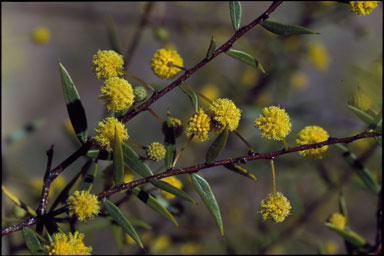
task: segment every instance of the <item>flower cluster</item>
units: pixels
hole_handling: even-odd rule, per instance
[[[327,70],[328,67],[330,62],[330,57],[327,50],[323,44],[319,42],[314,42],[309,45],[308,50],[308,56],[310,61],[318,70],[323,71]]]
[[[343,230],[345,229],[346,224],[346,220],[345,216],[337,212],[336,212],[332,214],[329,219],[328,222],[332,224],[337,228]]]
[[[227,127],[230,131],[234,131],[237,129],[241,115],[241,110],[237,108],[233,102],[229,99],[224,98],[220,98],[213,101],[210,105],[208,110],[208,114],[212,121],[215,133],[219,133]]]
[[[46,44],[50,39],[51,35],[49,29],[45,27],[36,27],[32,32],[31,36],[33,41],[37,44]]]
[[[102,121],[98,123],[98,127],[94,129],[98,133],[94,138],[98,143],[100,146],[104,148],[108,151],[112,151],[113,145],[114,144],[115,130],[115,128],[119,136],[122,141],[128,139],[128,134],[126,128],[125,128],[123,123],[119,122],[117,118],[111,117],[107,117],[109,118],[106,118]]]
[[[45,246],[47,250],[49,255],[91,255],[92,249],[92,247],[86,247],[83,242],[84,234],[78,233],[77,230],[74,234],[70,233],[67,235],[64,233],[56,233],[53,237],[54,242],[51,242],[50,245]]]
[[[120,76],[123,74],[123,66],[124,62],[123,60],[123,56],[119,54],[112,50],[98,50],[97,54],[93,56],[93,71],[98,79],[103,80],[110,79],[108,78]]]
[[[160,161],[165,157],[166,151],[164,145],[158,142],[153,142],[146,147],[146,154],[148,158],[154,161]]]
[[[169,183],[171,185],[175,186],[177,188],[181,189],[183,185],[179,179],[178,179],[174,176],[170,176],[162,179],[160,180]],[[170,199],[176,198],[174,197],[176,196],[172,194],[163,190],[161,190],[161,193],[165,198]]]
[[[163,79],[169,79],[173,78],[181,71],[180,67],[183,67],[183,61],[181,57],[179,55],[176,50],[171,50],[165,49],[163,48],[156,51],[151,61],[151,66],[154,73],[154,74]]]
[[[75,191],[75,193],[67,199],[67,202],[69,210],[69,216],[76,215],[80,221],[83,221],[88,218],[92,218],[98,214],[100,209],[98,199],[97,201],[97,196],[89,193],[90,192],[84,191]]]
[[[208,139],[208,133],[210,130],[210,121],[211,121],[210,117],[206,114],[204,112],[202,109],[199,109],[199,112],[194,113],[194,115],[189,119],[188,126],[186,130],[186,133],[188,137],[192,135],[196,136],[197,140],[204,141]]]
[[[328,133],[322,128],[318,126],[307,126],[301,130],[297,135],[297,137],[296,141],[298,145],[301,145],[317,143],[326,141],[329,137]],[[315,159],[320,159],[322,158],[322,154],[327,150],[328,146],[324,146],[322,147],[309,149],[301,151],[299,151],[299,154],[303,156],[309,156]]]
[[[263,133],[261,135],[268,138],[268,139],[272,139],[280,141],[284,139],[291,131],[291,124],[290,119],[288,115],[284,110],[279,107],[275,106],[269,106],[271,107],[266,107],[262,109],[262,114],[255,121],[255,127],[260,129]]]
[[[104,85],[101,89],[101,94],[99,95],[99,99],[103,100],[104,104],[106,105],[109,111],[113,111],[115,112],[127,109],[133,104],[134,98],[133,90],[131,85],[124,79],[117,77],[112,77],[106,80]]]
[[[278,192],[275,194],[269,194],[266,199],[262,200],[261,205],[261,209],[260,207],[259,213],[261,213],[264,221],[268,219],[272,220],[276,222],[282,222],[290,213],[291,206],[289,201],[287,199],[282,193]]]
[[[350,11],[351,11],[357,14],[358,15],[366,15],[371,13],[373,9],[377,7],[379,1],[349,1],[348,7]]]

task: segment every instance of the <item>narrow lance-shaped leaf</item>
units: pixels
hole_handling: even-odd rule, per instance
[[[112,153],[107,151],[103,149],[99,149],[101,150],[88,150],[88,153],[87,151],[86,156],[93,159],[108,160],[113,160],[113,155]]]
[[[155,211],[164,217],[169,220],[177,226],[179,226],[177,222],[169,211],[164,207],[163,207],[161,203],[156,200],[153,196],[148,193],[137,187],[136,187],[132,189],[133,194],[139,198],[137,199],[139,199]]]
[[[338,199],[338,200],[340,211],[344,216],[346,219],[347,226],[349,223],[348,211],[347,208],[345,198],[343,194],[341,192]]]
[[[155,186],[168,192],[177,196],[178,197],[193,203],[196,203],[196,201],[191,198],[187,193],[180,189],[164,181],[160,180],[151,180],[151,183]]]
[[[198,113],[198,98],[194,91],[193,91],[189,88],[185,86],[182,85],[178,87],[185,93],[186,94],[187,94],[190,99],[196,113],[197,111]]]
[[[235,164],[225,164],[224,167],[239,174],[249,178],[253,180],[257,180],[256,179],[255,175],[251,173],[251,172],[239,165]]]
[[[372,125],[376,126],[375,122],[373,117],[367,113],[351,105],[348,105],[348,108],[358,117],[368,125]]]
[[[212,144],[209,149],[206,155],[206,161],[208,164],[213,163],[216,158],[218,157],[224,148],[227,142],[228,136],[228,128],[225,128],[218,136]]]
[[[241,4],[240,1],[229,1],[229,6],[231,19],[234,30],[237,31],[240,27],[242,12]]]
[[[365,239],[355,232],[350,230],[343,230],[338,228],[332,224],[330,223],[325,223],[326,226],[332,230],[336,232],[341,236],[347,241],[352,244],[358,247],[364,246],[366,243]]]
[[[345,146],[339,143],[337,144],[333,144],[338,148],[339,148],[345,158],[350,165],[355,169],[357,174],[369,189],[370,189],[376,193],[378,193],[380,189],[380,187],[375,179],[371,174],[369,170],[361,163],[353,153],[351,153],[349,149]]]
[[[124,173],[123,151],[122,150],[122,143],[121,139],[118,134],[116,126],[115,128],[114,144],[113,157],[114,179],[116,186],[122,183],[122,181]]]
[[[302,27],[297,25],[290,25],[284,24],[274,21],[269,20],[265,20],[261,22],[260,21],[260,25],[267,30],[275,34],[282,35],[287,35],[306,34],[320,34],[307,28]]]
[[[211,215],[214,219],[219,229],[222,236],[224,236],[224,232],[222,220],[219,207],[216,200],[214,195],[207,181],[200,176],[196,174],[191,174],[192,181],[194,186],[204,203],[208,209]]]
[[[117,206],[108,200],[107,199],[103,199],[102,201],[104,206],[113,219],[120,225],[127,234],[133,238],[138,245],[142,248],[144,248],[144,247],[135,229],[124,215]]]
[[[133,226],[140,227],[146,229],[152,229],[152,227],[150,225],[143,221],[135,218],[128,218],[127,216],[127,218]]]
[[[92,188],[97,174],[98,164],[97,162],[92,162],[90,169],[81,186],[80,190],[84,190],[85,191],[90,192]]]
[[[120,54],[122,54],[120,45],[118,37],[116,30],[116,27],[113,21],[112,17],[109,16],[106,21],[108,36],[112,50]]]
[[[171,118],[168,112],[166,121],[164,127],[165,127],[164,131],[165,135],[164,143],[166,151],[165,159],[164,160],[165,164],[165,168],[167,169],[171,168],[173,162],[175,158],[176,153],[175,136],[175,132],[173,127],[172,126]]]
[[[130,146],[123,142],[122,144],[122,148],[124,161],[132,170],[136,172],[143,177],[146,177],[154,175],[153,174],[149,167],[144,163],[140,160],[138,155]]]
[[[25,242],[27,247],[33,256],[34,255],[44,255],[44,250],[41,245],[40,242],[33,232],[28,228],[23,228],[22,231],[23,238]]]
[[[123,241],[124,237],[123,236],[123,232],[122,227],[121,227],[118,225],[112,223],[111,227],[112,231],[112,233],[116,247],[120,255],[123,255],[123,250],[124,246]]]
[[[80,97],[74,84],[69,74],[63,65],[59,63],[63,93],[65,102],[71,123],[81,143],[85,143],[87,140],[88,132],[87,125],[87,121],[85,111],[80,100]]]
[[[265,71],[259,61],[258,61],[253,57],[249,54],[245,52],[238,50],[237,50],[230,48],[225,53],[230,56],[252,67],[256,69],[259,69],[261,72],[265,73]]]
[[[206,56],[207,59],[209,59],[212,57],[214,50],[215,52],[216,46],[216,42],[212,36],[210,43]]]

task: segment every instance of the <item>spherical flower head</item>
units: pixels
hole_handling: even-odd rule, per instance
[[[174,176],[170,176],[162,179],[160,180],[166,182],[175,187],[181,189],[183,185],[179,179],[178,179]],[[163,190],[161,190],[161,194],[167,199],[172,199],[176,197],[176,196],[170,193]]]
[[[37,44],[46,44],[50,39],[51,35],[49,29],[45,27],[36,27],[32,32],[31,37],[32,35],[32,40]]]
[[[310,44],[308,50],[308,55],[309,59],[311,62],[318,70],[323,71],[327,70],[328,67],[330,62],[330,57],[327,50],[323,44],[318,42],[317,42]]]
[[[288,115],[285,110],[277,106],[272,106],[268,107],[264,107],[262,110],[262,114],[255,120],[255,127],[260,129],[263,133],[261,135],[268,138],[268,139],[272,139],[280,141],[284,139],[291,131],[291,124],[290,119]]]
[[[318,126],[306,126],[305,128],[300,131],[297,135],[297,137],[296,141],[298,145],[301,145],[317,143],[327,141],[329,137],[328,133],[322,128]],[[301,151],[299,151],[299,154],[303,156],[308,156],[315,159],[320,159],[322,158],[322,154],[327,150],[328,146],[322,146],[324,147],[310,149]]]
[[[210,117],[206,114],[204,112],[201,108],[199,111],[193,114],[193,116],[189,119],[188,126],[186,130],[186,133],[188,137],[194,135],[198,140],[203,141],[207,140],[208,138],[208,133],[210,130],[210,121],[211,121]]]
[[[337,212],[331,215],[328,221],[328,222],[332,224],[337,228],[343,230],[345,229],[346,224],[346,220],[345,216]]]
[[[358,15],[366,15],[371,13],[373,9],[377,7],[379,1],[349,1],[348,7],[350,11],[351,11],[357,14]]]
[[[129,183],[133,181],[134,177],[132,174],[126,173],[125,173],[123,177],[123,182],[125,183]]]
[[[183,67],[183,61],[181,57],[179,55],[176,50],[171,50],[165,49],[163,48],[156,51],[151,61],[151,66],[154,73],[154,74],[163,79],[170,79],[175,77],[181,70],[179,67]]]
[[[50,243],[50,245],[46,246],[49,255],[91,255],[92,249],[92,247],[86,247],[83,242],[84,234],[78,233],[77,230],[74,234],[70,233],[67,235],[64,233],[56,233],[53,237],[54,242]]]
[[[215,100],[211,103],[209,107],[208,114],[211,118],[214,126],[214,132],[219,133],[227,127],[231,132],[237,129],[241,115],[241,110],[237,108],[233,102],[229,99],[224,98],[220,98]]]
[[[146,147],[146,154],[148,158],[154,161],[160,161],[165,157],[166,151],[164,145],[158,142],[153,142]]]
[[[97,55],[96,53],[93,57],[93,71],[95,74],[97,79],[104,80],[108,79],[112,77],[115,77],[123,75],[123,66],[124,62],[123,60],[123,56],[119,54],[112,50],[98,50]]]
[[[272,220],[276,222],[282,222],[290,213],[291,206],[289,201],[287,199],[282,193],[278,192],[275,194],[269,194],[266,199],[262,200],[261,205],[261,209],[260,207],[259,213],[261,213],[264,221],[268,219]]]
[[[104,85],[101,89],[101,93],[99,97],[104,103],[109,111],[113,111],[115,112],[127,109],[132,105],[134,100],[134,96],[132,87],[127,80],[117,77],[112,77],[106,80]]]
[[[145,100],[147,96],[147,90],[142,86],[138,86],[133,89],[133,93],[135,97],[135,100],[138,102]]]
[[[100,210],[99,203],[97,199],[97,196],[86,191],[75,191],[75,193],[68,198],[66,202],[67,202],[69,210],[69,216],[76,215],[80,221],[83,221],[88,218],[92,218],[98,214]]]
[[[98,143],[101,147],[108,151],[112,151],[113,145],[114,145],[115,127],[119,136],[122,141],[128,139],[128,134],[126,129],[123,123],[119,122],[117,118],[111,117],[107,117],[109,118],[106,118],[102,121],[98,123],[98,127],[94,129],[98,133],[94,138]]]
[[[356,90],[353,95],[349,98],[348,103],[349,104],[363,111],[364,111],[368,110],[371,106],[372,104],[372,100],[366,95],[360,91],[358,90]]]

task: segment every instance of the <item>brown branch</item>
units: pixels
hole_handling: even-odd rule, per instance
[[[161,173],[128,183],[124,183],[118,186],[99,193],[97,198],[100,200],[111,195],[122,191],[131,189],[137,186],[147,183],[153,179],[161,179],[166,177],[184,174],[191,174],[200,171],[200,170],[232,163],[247,163],[245,162],[261,159],[270,159],[286,154],[309,149],[322,147],[326,145],[330,145],[338,143],[349,143],[356,140],[365,138],[382,136],[382,132],[363,132],[352,137],[340,138],[329,138],[327,141],[313,144],[304,145],[292,148],[288,148],[288,150],[282,150],[263,154],[253,153],[250,155],[234,158],[225,159],[209,164],[205,163],[185,168],[177,169],[169,169]],[[2,236],[20,230],[25,227],[33,225],[37,222],[37,217],[33,217],[22,223],[6,228],[2,230]],[[55,216],[64,212],[66,207],[64,207],[46,215]]]

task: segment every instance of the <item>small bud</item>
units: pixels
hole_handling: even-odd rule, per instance
[[[138,102],[145,100],[147,96],[147,90],[142,86],[138,86],[133,89],[133,93],[135,97],[135,100]]]
[[[16,218],[20,218],[20,219],[25,217],[27,212],[22,208],[16,205],[14,205],[12,211],[13,209],[13,214],[14,214]]]

